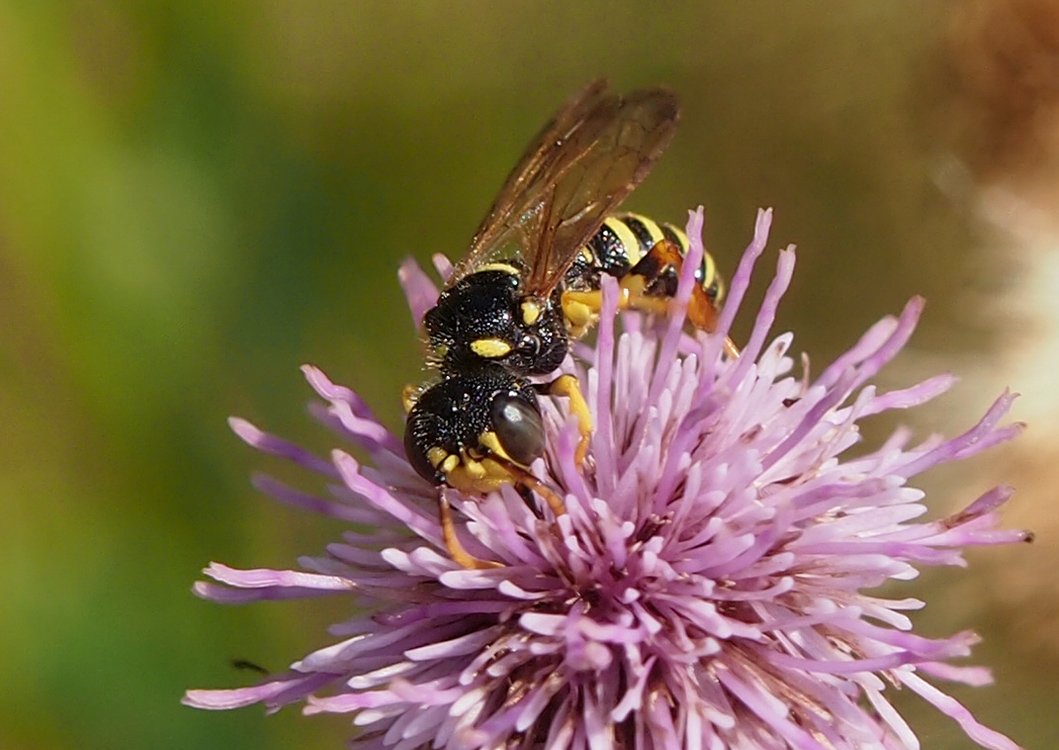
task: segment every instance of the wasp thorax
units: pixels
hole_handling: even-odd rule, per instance
[[[488,362],[499,363],[516,374],[546,374],[555,370],[566,355],[568,343],[561,307],[556,299],[539,299],[522,294],[519,269],[512,265],[497,263],[494,267],[467,275],[440,296],[436,305],[425,316],[424,325],[443,372],[461,372],[468,367]]]

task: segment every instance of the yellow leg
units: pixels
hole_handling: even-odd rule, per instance
[[[562,515],[566,513],[565,504],[559,494],[550,487],[541,482],[535,477],[519,467],[511,466],[512,475],[515,479],[518,485],[524,486],[531,491],[539,493],[545,499],[552,511],[557,516]]]
[[[493,569],[503,567],[501,563],[479,559],[468,553],[459,540],[457,535],[451,507],[443,493],[438,496],[439,508],[439,517],[444,543],[451,559],[463,568],[470,569]],[[542,496],[556,516],[566,514],[565,505],[561,497],[552,489],[521,468],[512,464],[508,468],[511,480]]]
[[[591,413],[581,391],[579,382],[576,377],[565,373],[547,385],[547,392],[551,395],[563,396],[569,399],[571,410],[577,419],[580,436],[579,443],[574,456],[579,467],[583,464],[586,457],[590,439],[593,429],[593,422]]]
[[[443,540],[452,560],[462,567],[469,569],[490,569],[502,567],[499,563],[481,560],[469,554],[462,545],[457,536],[450,506],[443,494],[439,498],[439,518],[442,530]]]
[[[594,323],[602,306],[602,291],[598,290],[581,291],[577,290],[567,290],[563,292],[561,302],[565,317],[571,327],[571,333],[577,336]],[[665,298],[648,296],[642,293],[643,277],[625,276],[619,283],[618,310],[633,309],[655,314],[665,314],[669,312],[669,301]]]
[[[619,283],[618,309],[633,309],[652,314],[665,315],[670,312],[670,299],[663,296],[647,295],[647,286],[667,268],[673,268],[679,274],[684,261],[678,246],[666,240],[662,240],[653,247]],[[593,324],[602,307],[602,290],[577,291],[567,290],[562,293],[562,308],[572,336],[580,336]],[[695,284],[687,311],[688,318],[694,327],[709,332],[716,330],[717,309],[700,284]],[[724,343],[724,352],[731,360],[739,357],[739,349],[730,338],[726,337]]]

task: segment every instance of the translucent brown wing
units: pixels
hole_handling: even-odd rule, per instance
[[[598,108],[572,135],[569,143],[542,177],[537,196],[527,210],[515,213],[522,218],[518,232],[524,239],[524,249],[528,270],[524,289],[527,293],[543,295],[553,288],[575,257],[578,251],[598,230],[603,221],[646,176],[674,134],[679,112],[677,100],[671,92],[655,89],[634,92],[623,99],[616,99],[615,108]]]
[[[642,181],[673,135],[679,111],[675,95],[660,89],[637,91],[624,98],[607,91],[605,81],[596,81],[572,98],[543,129],[506,181],[490,211],[476,233],[467,255],[456,268],[451,280],[457,280],[485,262],[502,257],[520,257],[525,267],[525,290],[531,294],[545,294],[555,286],[581,246],[591,238],[611,211]]]
[[[538,184],[546,167],[555,160],[563,145],[593,110],[598,110],[606,100],[615,98],[613,94],[606,94],[607,81],[600,79],[591,83],[568,100],[535,137],[508,176],[488,212],[476,231],[467,253],[456,266],[450,278],[450,285],[479,266],[503,253],[520,253],[522,248],[506,246],[513,239],[509,236],[501,242],[501,236],[509,233],[517,205],[527,205],[528,185]]]

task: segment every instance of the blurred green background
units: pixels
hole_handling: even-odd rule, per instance
[[[229,434],[224,417],[236,413],[280,434],[324,450],[328,439],[303,413],[309,395],[296,366],[309,361],[358,390],[397,428],[400,386],[419,377],[419,349],[394,273],[401,257],[460,252],[526,141],[565,96],[603,74],[622,89],[664,82],[686,104],[680,134],[629,207],[680,222],[690,206],[706,204],[708,246],[729,270],[749,237],[757,206],[776,206],[772,246],[799,244],[799,272],[780,319],[819,366],[915,292],[931,301],[908,368],[916,377],[991,353],[999,332],[975,309],[974,294],[994,295],[1008,283],[1004,265],[988,254],[993,235],[940,177],[966,161],[968,115],[953,80],[953,23],[963,3],[670,3],[660,10],[647,3],[137,2],[0,2],[0,480],[3,610],[0,620],[0,748],[338,748],[349,733],[346,717],[303,719],[294,709],[266,719],[259,708],[208,714],[179,706],[184,688],[248,684],[254,676],[231,667],[232,658],[250,659],[274,670],[329,640],[323,628],[342,614],[339,603],[281,603],[226,609],[194,599],[188,588],[208,560],[283,568],[337,535],[336,526],[256,497],[245,477],[264,462]],[[974,596],[945,596],[972,569],[937,573],[896,593],[940,597],[918,621],[929,634],[974,627],[988,638],[975,659],[996,668],[998,686],[955,692],[985,721],[1029,747],[1057,747],[1055,654],[1024,645],[983,584]],[[949,722],[905,700],[926,749],[972,747]],[[1033,548],[971,555],[976,563],[1023,566]],[[966,426],[995,393],[963,392],[970,409],[952,420]],[[938,501],[943,509],[1004,477],[999,473]]]

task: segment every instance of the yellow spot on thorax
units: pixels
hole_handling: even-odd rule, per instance
[[[472,341],[470,346],[472,351],[479,356],[485,358],[497,358],[505,356],[511,351],[512,347],[508,342],[498,338],[483,338]]]
[[[499,271],[517,276],[520,275],[520,270],[516,267],[508,263],[500,262],[495,262],[491,263],[485,264],[476,269],[476,272],[489,271]]]
[[[533,299],[527,299],[522,301],[520,307],[522,315],[523,321],[526,325],[531,326],[537,322],[541,315],[542,311],[540,303]]]

